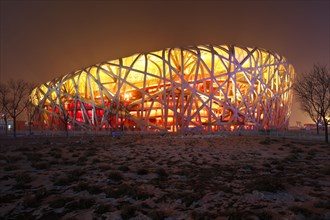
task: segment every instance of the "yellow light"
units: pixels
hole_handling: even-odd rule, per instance
[[[130,94],[125,93],[124,96],[124,100],[129,100],[131,98],[131,94],[129,93]]]
[[[218,46],[206,45],[159,50],[155,52],[135,54],[131,56],[94,65],[71,73],[53,80],[38,87],[31,93],[30,100],[41,111],[38,120],[46,120],[49,125],[54,123],[55,112],[50,113],[50,109],[58,109],[65,103],[74,103],[76,111],[81,111],[80,116],[70,118],[74,124],[81,125],[82,128],[99,126],[99,128],[109,128],[114,125],[119,126],[123,116],[127,117],[125,123],[131,127],[135,126],[142,130],[148,128],[147,124],[154,128],[176,131],[183,127],[192,125],[206,130],[217,129],[222,126],[226,129],[236,129],[240,126],[231,126],[231,122],[246,121],[246,117],[252,117],[258,127],[273,126],[285,127],[290,112],[290,108],[282,108],[291,104],[292,96],[291,89],[294,75],[294,68],[283,57],[265,49],[223,45]],[[113,103],[123,105],[118,112],[111,112],[110,117],[99,112],[108,112]],[[277,107],[278,114],[287,116],[275,121],[268,111]],[[95,108],[93,116],[84,112]],[[274,105],[273,96],[281,98]],[[221,122],[221,126],[215,126],[212,124]],[[108,125],[104,126],[104,121],[108,121]]]

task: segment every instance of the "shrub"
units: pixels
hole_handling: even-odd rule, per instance
[[[95,185],[91,185],[85,182],[79,182],[74,188],[73,186],[73,190],[78,192],[86,190],[87,191],[91,194],[98,194],[102,192],[102,187],[100,186]]]
[[[77,153],[73,153],[72,156],[74,158],[79,156],[81,154]]]
[[[79,180],[80,178],[85,172],[83,169],[74,169],[67,172],[67,175],[63,176],[64,175],[58,176],[56,174],[54,181],[54,185],[62,186],[71,184],[72,183]]]
[[[16,165],[8,164],[10,165],[6,165],[4,168],[5,171],[11,171],[19,169],[18,168],[18,166]]]
[[[122,173],[117,171],[112,171],[114,172],[110,172],[108,176],[110,179],[116,182],[118,182],[122,180],[123,180],[124,177],[123,177]]]
[[[312,149],[308,151],[307,154],[311,156],[315,156],[318,151],[314,149]]]
[[[98,163],[102,161],[98,158],[94,158],[92,161],[93,165],[94,163]]]
[[[98,168],[102,171],[107,171],[113,168],[109,165],[99,165]]]
[[[63,198],[59,198],[50,202],[49,206],[52,208],[61,208],[63,207],[68,203],[74,200],[72,199],[74,198],[68,197],[61,197]]]
[[[18,161],[23,159],[22,156],[16,155],[6,155],[8,156],[3,156],[5,157],[0,159],[4,159],[6,162],[7,163],[11,164],[12,163],[16,163]]]
[[[270,145],[271,143],[271,139],[268,137],[265,138],[265,139],[259,142],[259,144],[266,145]]]
[[[68,172],[68,176],[73,177],[71,178],[79,179],[79,177],[86,173],[86,171],[80,168],[76,168],[78,169],[74,169]]]
[[[199,200],[201,197],[200,193],[182,193],[181,196],[180,196],[183,202],[186,206],[187,207],[191,206],[194,202]]]
[[[95,204],[95,200],[91,198],[81,198],[72,202],[67,203],[64,207],[70,210],[83,209],[87,209],[94,205]]]
[[[75,187],[74,185],[73,190],[77,192],[80,192],[86,190],[86,192],[89,188],[89,184],[85,182],[79,182]]]
[[[63,217],[64,213],[57,213],[55,212],[52,211],[45,213],[39,218],[37,219],[42,220],[53,220],[62,219],[62,215]]]
[[[36,195],[30,194],[23,197],[23,206],[26,207],[35,207],[39,206],[40,202],[40,200],[35,196]]]
[[[231,211],[233,212],[229,213],[228,220],[243,220],[248,219],[247,217],[247,213],[240,211]]]
[[[159,178],[167,178],[168,176],[167,171],[166,173],[165,169],[162,168],[158,168],[156,171],[157,174]]]
[[[127,166],[123,165],[124,166],[121,166],[117,169],[124,172],[126,172],[130,170]]]
[[[137,210],[136,207],[129,205],[123,205],[121,208],[121,217],[124,219],[129,219],[135,216],[136,210]]]
[[[32,213],[28,212],[24,212],[20,213],[15,216],[15,220],[34,220],[36,219],[36,215],[35,217]]]
[[[37,169],[48,169],[50,167],[50,163],[46,162],[32,162],[31,166]]]
[[[48,139],[47,139],[42,143],[45,145],[51,145],[51,141]]]
[[[330,200],[326,201],[320,201],[315,203],[314,206],[315,207],[317,208],[330,209]]]
[[[150,197],[150,195],[142,190],[137,188],[136,186],[133,186],[125,184],[122,184],[117,187],[108,187],[105,191],[107,197],[118,198],[126,196],[128,196],[136,200],[144,200]]]
[[[57,186],[65,186],[70,184],[74,181],[73,180],[66,176],[58,176],[60,177],[56,177],[53,184]]]
[[[6,194],[1,196],[0,197],[0,204],[6,203],[10,203],[14,200],[18,198],[19,196],[15,194]]]
[[[96,214],[102,214],[110,211],[110,206],[105,204],[102,204],[98,205],[94,211]]]
[[[282,190],[286,189],[285,188],[281,182],[282,181],[278,178],[272,177],[258,177],[258,178],[251,182],[247,184],[246,189],[251,192],[255,190],[259,191],[276,192]]]
[[[303,153],[304,151],[302,149],[295,147],[291,149],[290,152],[290,153],[295,154]]]
[[[305,216],[306,217],[310,217],[314,214],[311,211],[305,208],[296,206],[292,206],[288,208],[294,213],[297,214],[299,214],[299,213]]]
[[[85,156],[80,156],[77,160],[77,164],[82,165],[83,165],[87,162],[88,158]]]
[[[154,220],[164,220],[167,216],[165,212],[160,210],[153,210],[148,213],[148,217],[149,217]]]
[[[42,155],[43,154],[35,153],[27,153],[26,156],[28,161],[33,162],[37,162],[41,161]]]
[[[85,153],[85,156],[88,157],[95,156],[97,152],[97,149],[95,147],[91,147],[87,149]]]
[[[271,214],[267,212],[260,212],[262,213],[258,213],[257,215],[259,219],[260,220],[272,220],[273,218]]]
[[[148,170],[143,168],[141,168],[137,170],[137,174],[140,175],[147,175],[148,174]]]
[[[280,171],[284,171],[285,168],[282,164],[278,164],[275,168]]]
[[[299,157],[299,155],[297,154],[292,154],[288,155],[288,156],[284,158],[283,162],[290,163],[291,161],[291,163],[296,161]]]
[[[214,214],[206,212],[201,212],[193,211],[192,214],[192,219],[195,220],[211,220],[216,219],[216,216]]]
[[[31,182],[32,180],[31,176],[27,173],[20,173],[15,176],[16,186],[14,187],[19,188],[27,188],[26,184]]]

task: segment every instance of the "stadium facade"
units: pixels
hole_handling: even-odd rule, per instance
[[[154,52],[137,54],[127,57],[93,65],[68,74],[45,83],[35,88],[29,97],[35,109],[33,121],[35,125],[47,128],[62,129],[66,126],[69,129],[97,130],[102,129],[116,129],[146,131],[181,131],[194,130],[203,131],[246,129],[287,129],[293,93],[292,88],[294,76],[294,68],[285,58],[271,51],[254,47],[244,47],[233,45],[204,45],[175,48],[170,48]]]

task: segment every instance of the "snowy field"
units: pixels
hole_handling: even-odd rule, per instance
[[[274,219],[299,220],[308,219],[321,220],[330,219],[330,146],[316,140],[311,141],[263,135],[253,136],[242,134],[232,136],[219,134],[181,135],[148,135],[138,134],[113,138],[109,136],[94,136],[58,137],[54,136],[33,138],[21,137],[15,140],[11,138],[0,138],[0,162],[1,166],[0,181],[0,219],[119,219],[218,219],[231,220],[244,219],[265,220]]]

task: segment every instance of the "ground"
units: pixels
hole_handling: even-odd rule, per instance
[[[269,137],[265,134],[257,136],[212,134],[164,135],[142,135],[136,134],[117,137],[103,136],[50,137],[0,138],[0,162],[1,166],[0,181],[0,219],[7,219],[162,219],[253,219],[257,220],[280,219],[292,220],[315,219],[330,219],[330,146],[317,141],[296,140],[280,137]]]

